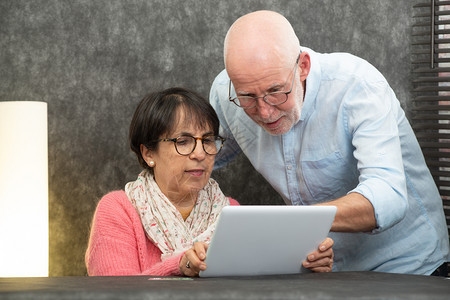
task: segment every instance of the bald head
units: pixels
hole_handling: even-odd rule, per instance
[[[234,22],[227,33],[224,44],[224,58],[226,68],[229,74],[234,72],[236,68],[244,68],[250,65],[265,63],[272,61],[288,65],[295,61],[300,49],[299,41],[289,21],[283,16],[278,13],[271,11],[256,11],[243,16]]]

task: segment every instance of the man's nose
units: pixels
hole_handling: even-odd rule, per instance
[[[256,102],[256,108],[255,106],[256,112],[261,119],[269,119],[272,114],[273,110],[274,110],[274,106],[268,104],[261,98],[259,98]]]

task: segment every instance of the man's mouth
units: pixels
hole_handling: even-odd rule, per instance
[[[273,122],[264,122],[264,126],[269,129],[273,129],[277,128],[280,125],[281,121],[282,118],[279,118],[279,119]]]

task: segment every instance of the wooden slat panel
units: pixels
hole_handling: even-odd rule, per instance
[[[447,192],[450,187],[450,183],[448,184],[446,183],[442,184],[438,183],[441,181],[437,180],[436,179],[436,184],[439,188],[441,193],[441,196],[447,196],[442,193]],[[450,206],[450,201],[449,204]],[[443,201],[445,201],[444,199]]]
[[[444,214],[448,216],[449,216],[450,219],[450,208],[444,208]]]
[[[450,143],[436,142],[419,142],[420,146],[423,148],[433,148],[440,149],[444,148],[446,149],[450,149]]]
[[[431,173],[433,177],[450,177],[450,171],[439,171],[431,170]],[[447,195],[446,193],[445,195]]]
[[[413,128],[418,130],[421,129],[450,129],[450,124],[442,124],[436,123],[432,122],[434,123],[417,123],[413,124]]]
[[[413,83],[417,83],[434,82],[450,82],[450,77],[448,76],[431,76],[427,77],[418,77],[415,79],[413,79]],[[449,60],[450,63],[450,57],[448,60]]]
[[[412,108],[413,111],[450,111],[450,105],[425,105],[421,106],[417,106]]]
[[[450,86],[444,86],[432,85],[428,85],[426,86],[418,86],[415,88],[413,90],[414,93],[421,94],[430,93],[434,95],[439,92],[449,92],[450,95]]]
[[[420,131],[415,133],[416,137],[420,140],[421,139],[450,139],[450,134],[434,132],[422,132]]]
[[[450,96],[441,96],[437,95],[439,96],[420,96],[414,97],[414,101],[421,101],[425,102],[432,101],[450,101]]]
[[[429,45],[431,40],[430,37],[426,37],[428,38],[416,39],[416,41],[412,42],[411,45]],[[450,39],[446,39],[440,38],[442,39],[436,38],[435,39],[435,44],[445,44],[450,43]],[[436,59],[438,59],[437,57]],[[449,23],[450,25],[450,22]]]
[[[412,53],[411,62],[413,66],[412,78],[414,98],[412,111],[417,112],[411,119],[413,128],[422,150],[428,166],[442,198],[449,236],[450,234],[450,134],[438,131],[450,131],[450,124],[446,124],[450,119],[450,115],[441,113],[450,110],[450,105],[440,105],[450,101],[450,95],[446,95],[450,90],[450,84],[446,86],[440,83],[450,83],[450,76],[446,76],[450,72],[450,68],[441,64],[450,63],[450,51],[448,35],[450,35],[450,28],[439,25],[450,25],[450,19],[446,16],[450,16],[450,1],[433,1],[429,0],[414,4],[414,21],[412,35]],[[450,261],[449,263],[449,274],[450,276]],[[431,8],[433,2],[435,6]],[[435,15],[431,16],[432,11]]]
[[[426,160],[426,163],[429,168],[432,167],[450,167],[450,161],[446,162],[447,161],[436,161]],[[443,184],[445,183],[443,180],[441,184]],[[450,180],[448,183],[449,187],[450,185]],[[438,182],[435,183],[438,184]],[[439,182],[441,182],[440,180]]]
[[[412,117],[412,120],[446,120],[450,121],[450,115],[438,114],[417,114]]]
[[[448,207],[449,205],[450,207],[450,200],[443,199],[443,205]]]
[[[430,74],[429,78],[430,77],[433,77],[430,75],[437,76],[438,73],[448,73],[450,72],[450,68],[442,68],[437,67],[433,69],[429,68],[429,66],[425,67],[419,67],[415,68],[412,72],[414,73],[413,76],[414,78],[418,78],[420,75],[420,78],[424,77],[423,74]]]
[[[437,152],[433,151],[423,150],[423,153],[425,157],[438,158],[450,158],[450,152]],[[448,172],[449,176],[450,178],[450,172]],[[439,176],[443,176],[445,175],[441,175]]]
[[[439,191],[441,196],[450,196],[450,191],[446,190],[442,190],[440,189]],[[447,201],[448,200],[443,200],[444,206],[445,204]],[[448,203],[447,205],[449,205]]]
[[[438,53],[450,53],[450,49],[446,48],[440,49],[438,48],[433,52]]]
[[[413,7],[416,8],[430,8],[431,6],[431,1],[426,1],[428,2],[423,2],[415,4]],[[435,6],[450,5],[450,1],[435,1]]]
[[[437,67],[432,69],[429,67],[426,67],[422,68],[417,68],[413,70],[413,73],[433,73],[446,72],[450,72],[450,68],[448,67]],[[426,54],[428,54],[430,53],[429,49]],[[449,48],[449,52],[450,54],[450,50]]]
[[[420,21],[416,21],[413,25],[413,27],[421,27],[430,26],[431,24],[431,20],[424,21],[422,20]],[[435,25],[446,25],[450,24],[450,20],[438,20],[440,21],[435,21]],[[414,16],[412,17],[419,18],[423,18],[423,16]]]

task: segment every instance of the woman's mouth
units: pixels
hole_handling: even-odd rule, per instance
[[[202,169],[191,169],[186,171],[184,172],[186,172],[193,176],[198,177],[202,176],[203,175],[205,171]]]

